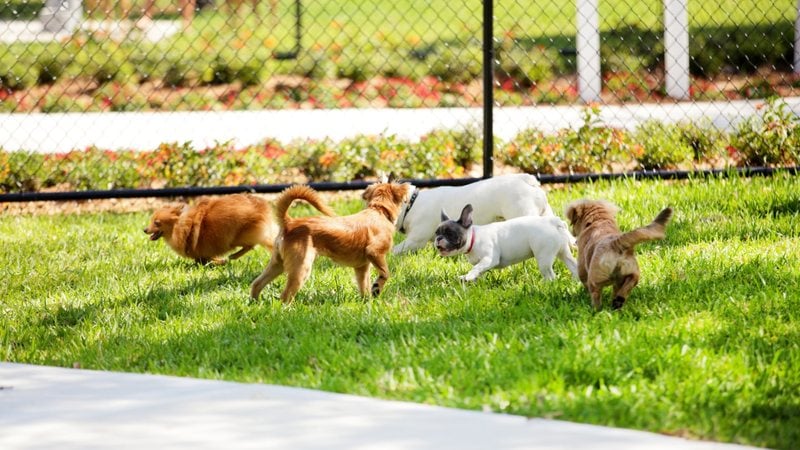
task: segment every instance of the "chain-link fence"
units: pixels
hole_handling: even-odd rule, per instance
[[[159,188],[181,186],[232,186],[310,181],[352,181],[383,174],[409,178],[451,178],[481,176],[484,120],[484,56],[492,51],[493,161],[500,167],[546,174],[755,165],[795,165],[800,139],[796,121],[798,78],[793,72],[797,4],[793,0],[708,3],[694,0],[581,0],[566,3],[549,0],[501,0],[493,2],[492,43],[484,44],[485,4],[478,0],[460,2],[397,0],[350,2],[327,0],[122,0],[0,0],[0,189],[4,194],[48,190],[91,190]],[[783,97],[762,108],[762,98]],[[764,141],[759,148],[748,148],[753,139]],[[770,121],[749,118],[769,114]]]

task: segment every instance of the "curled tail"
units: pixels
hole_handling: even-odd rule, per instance
[[[647,241],[663,239],[665,235],[666,224],[670,219],[673,213],[672,208],[664,208],[650,224],[620,235],[615,242],[615,246],[618,250],[623,251],[631,249],[639,243]]]
[[[276,202],[275,207],[275,211],[276,219],[281,229],[285,229],[287,222],[291,219],[288,214],[288,210],[294,200],[300,199],[306,201],[319,211],[328,216],[335,216],[334,211],[324,202],[316,191],[310,187],[305,185],[295,185],[285,189]]]

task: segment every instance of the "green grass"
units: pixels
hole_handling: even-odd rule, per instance
[[[642,281],[622,310],[594,313],[584,289],[557,263],[558,281],[545,283],[532,262],[497,271],[465,287],[456,278],[470,267],[464,259],[442,259],[429,248],[407,257],[390,257],[391,278],[383,295],[374,301],[358,298],[351,271],[321,259],[293,305],[285,307],[276,300],[285,280],[267,288],[258,302],[248,301],[248,285],[265,265],[268,255],[262,249],[226,267],[202,267],[178,258],[161,243],[150,243],[142,231],[148,214],[0,217],[0,360],[132,372],[141,372],[297,386],[376,397],[640,429],[699,438],[789,449],[800,446],[800,253],[800,178],[777,176],[773,178],[696,180],[681,182],[619,181],[565,186],[551,190],[548,197],[556,212],[579,197],[606,198],[620,204],[619,224],[624,230],[649,222],[663,206],[672,205],[676,212],[666,240],[639,247]],[[359,202],[334,203],[340,214],[359,210]]]

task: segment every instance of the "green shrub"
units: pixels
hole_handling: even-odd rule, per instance
[[[768,80],[762,78],[749,82],[737,90],[742,97],[749,99],[764,98],[769,98],[777,95],[776,90]]]
[[[426,145],[445,149],[452,154],[453,161],[457,166],[469,169],[480,159],[482,152],[482,137],[480,128],[474,125],[460,129],[434,130],[426,135]]]
[[[166,62],[167,67],[163,75],[163,82],[165,86],[174,87],[183,87],[189,85],[189,78],[190,70],[188,65],[182,61],[178,60],[171,60]]]
[[[563,130],[558,134],[564,142],[563,149],[563,161],[561,170],[568,172],[592,172],[613,171],[615,166],[629,161],[632,147],[628,133],[623,130],[611,128],[600,124],[599,113],[599,108],[595,106],[590,106],[583,109],[583,123],[577,131],[569,130]]]
[[[661,33],[646,28],[634,23],[622,23],[601,34],[601,49],[602,73],[616,72],[623,72],[652,71],[663,63],[664,50]]]
[[[239,81],[243,87],[255,86],[261,84],[264,78],[263,70],[264,62],[257,60],[249,60],[236,69],[235,79]]]
[[[4,98],[0,99],[0,112],[13,112],[17,110],[17,102],[15,97],[9,95]]]
[[[562,162],[563,145],[556,137],[545,135],[542,131],[534,129],[526,129],[517,134],[514,138],[503,146],[498,158],[503,163],[529,173],[540,174],[555,174]]]
[[[38,79],[39,74],[35,67],[32,67],[27,61],[18,59],[17,57],[11,54],[5,54],[0,57],[0,89],[4,89],[12,91],[17,91],[27,89],[35,85]]]
[[[72,112],[76,111],[87,112],[95,112],[100,110],[100,106],[96,103],[83,97],[73,98],[69,96],[56,94],[47,94],[40,103],[41,111],[47,113]]]
[[[539,46],[527,50],[517,45],[513,45],[510,49],[506,50],[501,48],[498,53],[498,58],[500,62],[499,69],[503,74],[514,80],[521,86],[526,87],[530,87],[535,85],[554,76],[554,64],[561,58],[556,51]]]
[[[635,157],[640,166],[644,169],[675,169],[678,165],[692,160],[694,155],[692,147],[684,141],[680,128],[673,125],[666,124],[656,121],[648,121],[638,126],[634,134],[633,140],[642,146],[640,150],[635,152]]]
[[[388,78],[410,78],[414,79],[418,78],[420,73],[419,66],[425,66],[417,61],[403,57],[397,50],[392,51],[385,49],[378,49],[370,60],[370,64],[374,67],[376,72]],[[424,71],[427,72],[427,66]]]
[[[749,73],[757,71],[760,67],[769,66],[784,70],[791,68],[793,43],[793,32],[791,22],[787,20],[775,22],[765,26],[758,24],[742,24],[731,26],[704,27],[694,30],[689,34],[691,70],[693,74],[711,77],[718,75],[727,68],[732,68],[738,72]]]
[[[337,67],[327,58],[323,52],[315,51],[302,51],[294,61],[281,61],[276,66],[275,74],[288,73],[305,77],[317,80],[325,78],[336,76]]]
[[[213,60],[203,72],[201,76],[201,79],[204,84],[214,85],[227,84],[233,82],[236,76],[236,70],[233,66],[230,60],[221,55]]]
[[[527,172],[548,174],[564,172],[573,173],[616,171],[628,166],[636,146],[632,143],[627,131],[603,126],[599,123],[599,108],[590,106],[584,109],[583,124],[577,130],[563,129],[553,134],[545,134],[537,130],[524,130],[509,142],[504,145],[500,158],[504,163],[517,167]]]
[[[129,50],[110,41],[104,41],[99,43],[90,39],[85,46],[80,49],[73,60],[71,66],[78,66],[78,70],[90,77],[99,85],[114,81],[118,82],[133,83],[138,82],[135,76],[136,70],[131,61]]]
[[[728,143],[728,139],[727,134],[708,123],[681,122],[676,125],[679,132],[681,140],[685,143],[692,149],[694,161],[699,162],[711,160],[715,159],[723,155],[724,150]]]
[[[95,91],[94,95],[98,103],[103,105],[112,111],[119,112],[140,111],[145,109],[149,106],[147,99],[136,87],[129,84],[110,83],[101,86]]]
[[[23,192],[36,191],[41,188],[46,169],[43,164],[44,159],[43,155],[34,153],[22,152],[5,152],[0,147],[0,189],[3,192]]]
[[[64,75],[66,66],[69,64],[66,58],[59,55],[44,56],[38,60],[37,67],[38,76],[37,79],[37,83],[45,85],[52,84],[59,80]]]
[[[348,79],[355,82],[362,82],[373,76],[377,73],[371,59],[371,55],[357,48],[348,48],[340,54],[336,63],[336,77],[341,78]]]
[[[303,173],[309,180],[332,181],[348,181],[350,171],[343,159],[335,149],[333,142],[329,139],[322,140],[310,140],[293,142],[288,147],[289,158],[288,160],[290,165],[301,169]]]
[[[792,165],[800,163],[800,119],[790,110],[785,102],[774,98],[768,100],[763,115],[759,117],[752,116],[740,123],[731,139],[731,145],[742,154],[745,165]]]
[[[480,77],[482,70],[482,58],[480,48],[474,47],[457,47],[448,45],[429,56],[428,61],[433,58],[430,64],[430,73],[441,81],[450,82],[468,82]]]

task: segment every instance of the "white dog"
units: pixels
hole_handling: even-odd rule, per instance
[[[439,223],[438,219],[440,211],[444,210],[447,214],[456,215],[468,202],[475,206],[474,223],[481,225],[522,216],[555,216],[547,201],[546,194],[535,176],[528,174],[510,174],[479,181],[468,185],[457,187],[441,187],[422,191],[415,188],[409,200],[405,203],[396,223],[396,230],[407,235],[404,241],[394,246],[393,253],[398,254],[423,248],[432,238]]]
[[[466,254],[473,267],[467,274],[459,278],[465,281],[472,281],[488,270],[512,265],[534,257],[545,280],[552,280],[556,277],[552,267],[556,258],[561,260],[572,274],[574,279],[578,278],[577,263],[570,250],[570,245],[574,238],[569,232],[566,224],[558,217],[525,216],[481,226],[473,224],[472,206],[468,204],[463,208],[459,220],[452,220],[442,211],[441,216],[442,222],[435,232],[434,245],[442,256]]]

